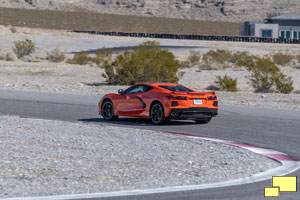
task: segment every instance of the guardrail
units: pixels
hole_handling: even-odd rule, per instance
[[[274,38],[255,37],[249,36],[223,36],[201,35],[188,35],[168,34],[146,33],[135,33],[113,32],[109,32],[89,31],[81,31],[75,30],[70,32],[79,33],[85,33],[99,35],[115,36],[130,37],[152,38],[167,39],[174,39],[195,40],[200,40],[221,41],[225,41],[242,42],[246,42],[265,43],[275,43],[296,44],[300,44],[300,39],[296,39]]]

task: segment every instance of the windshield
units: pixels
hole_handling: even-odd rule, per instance
[[[173,91],[189,92],[193,92],[193,90],[187,88],[181,85],[171,86],[160,85],[159,87]]]

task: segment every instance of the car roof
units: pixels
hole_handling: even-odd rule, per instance
[[[157,87],[158,86],[176,86],[180,85],[175,83],[171,83],[157,82],[143,82],[145,83],[140,83],[138,84],[143,84],[155,86]]]

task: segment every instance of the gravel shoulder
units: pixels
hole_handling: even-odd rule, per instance
[[[89,193],[152,188],[171,186],[211,183],[245,177],[277,167],[279,163],[246,150],[209,141],[165,134],[151,131],[107,126],[100,124],[90,124],[32,119],[26,119],[13,116],[0,116],[0,149],[1,153],[0,164],[0,198],[11,197]]]

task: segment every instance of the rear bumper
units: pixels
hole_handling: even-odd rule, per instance
[[[218,114],[218,109],[215,109],[203,107],[199,108],[200,107],[191,107],[193,108],[181,109],[171,109],[171,111],[169,117],[171,119],[200,119],[214,117]]]

